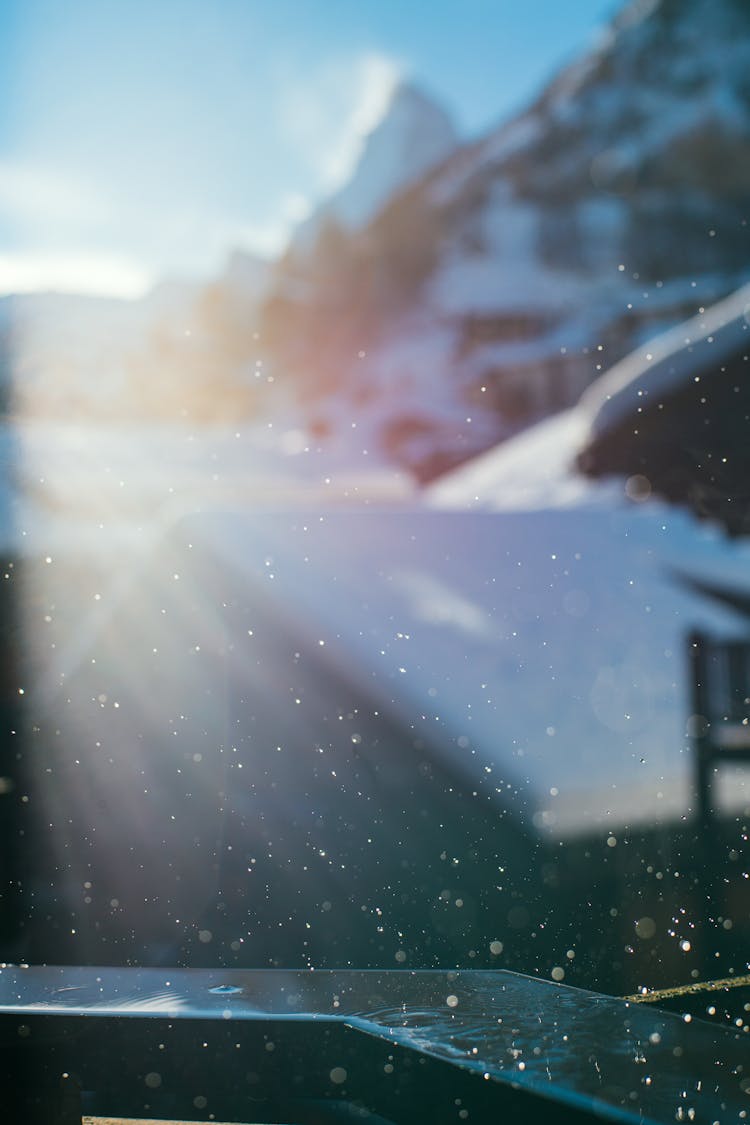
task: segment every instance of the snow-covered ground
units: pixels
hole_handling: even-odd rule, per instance
[[[686,731],[688,716],[686,635],[696,627],[724,636],[743,634],[743,622],[680,586],[672,569],[719,578],[750,574],[750,547],[731,543],[682,514],[654,505],[592,508],[567,504],[533,511],[426,511],[331,513],[324,516],[207,516],[195,530],[222,560],[254,582],[261,581],[305,635],[323,641],[327,653],[382,707],[394,709],[434,751],[458,760],[475,786],[524,811],[536,827],[563,835],[598,826],[618,829],[639,823],[676,819],[691,814],[691,753]],[[722,786],[722,799],[746,805],[750,791],[733,777],[731,790]]]
[[[397,714],[434,753],[459,762],[473,786],[504,804],[513,803],[540,830],[564,835],[598,827],[616,832],[640,822],[660,822],[691,816],[693,766],[687,724],[689,716],[686,637],[696,627],[721,637],[746,635],[747,622],[684,586],[676,575],[681,573],[747,589],[750,586],[750,543],[729,541],[719,530],[652,499],[636,504],[627,497],[623,481],[586,482],[572,468],[577,449],[591,421],[585,405],[541,424],[415,495],[400,477],[376,472],[358,481],[343,461],[338,467],[289,434],[264,441],[260,432],[70,427],[53,431],[36,423],[6,435],[6,462],[14,465],[21,498],[13,503],[12,540],[31,553],[109,551],[112,587],[124,585],[118,568],[118,544],[147,539],[151,545],[187,514],[191,541],[206,547],[217,559],[217,577],[226,566],[263,592],[263,600],[303,636],[320,643],[320,653],[375,706]],[[745,807],[750,793],[741,773],[722,776],[719,791],[722,802]],[[70,647],[59,645],[49,666],[57,684],[66,662],[86,655],[73,637]],[[132,553],[119,564],[132,570]]]
[[[627,497],[624,481],[588,482],[576,474],[572,463],[591,419],[583,406],[546,422],[456,471],[397,512],[380,504],[368,511],[323,509],[271,514],[203,514],[190,532],[250,582],[265,584],[269,596],[305,635],[325,643],[325,654],[381,706],[394,710],[440,753],[459,760],[475,784],[524,809],[536,827],[564,835],[597,826],[616,830],[641,822],[667,821],[690,816],[693,806],[686,638],[694,628],[725,638],[747,635],[747,621],[685,587],[678,575],[691,575],[736,588],[750,588],[750,543],[728,540],[720,530],[653,499],[636,504]],[[725,771],[717,783],[721,803],[746,807],[750,792],[743,772]]]

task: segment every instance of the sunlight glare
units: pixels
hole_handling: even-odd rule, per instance
[[[137,299],[145,294],[153,282],[151,275],[139,264],[122,256],[89,252],[74,253],[38,253],[24,252],[0,254],[0,294],[44,292],[55,292]]]

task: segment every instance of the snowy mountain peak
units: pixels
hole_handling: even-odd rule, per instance
[[[425,478],[571,404],[603,371],[665,329],[680,323],[750,279],[750,228],[746,222],[750,180],[750,3],[746,0],[628,0],[587,52],[557,75],[522,112],[471,144],[451,146],[453,132],[443,112],[411,86],[398,88],[382,121],[367,140],[351,182],[316,215],[310,244],[281,264],[260,320],[279,371],[290,371],[315,405],[308,407],[320,432],[349,433],[355,415],[359,442],[367,419],[373,433],[367,445]]]
[[[414,82],[406,79],[397,82],[394,86],[381,119],[369,135],[371,138],[383,130],[393,129],[396,122],[406,122],[408,126],[416,124],[417,128],[436,124],[444,130],[454,145],[457,138],[455,127],[447,111],[438,100]]]
[[[413,83],[404,81],[396,85],[381,120],[364,140],[361,153],[350,180],[301,225],[293,237],[292,245],[295,250],[303,252],[313,250],[323,226],[331,222],[349,231],[361,229],[371,221],[395,194],[417,180],[454,150],[458,139],[455,127],[448,113],[433,99]]]

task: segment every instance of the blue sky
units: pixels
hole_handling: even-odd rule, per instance
[[[400,0],[77,0],[0,0],[0,63],[8,91],[0,112],[0,291],[54,287],[133,294],[161,276],[205,276],[217,272],[230,249],[237,245],[271,254],[279,250],[294,222],[346,177],[395,77],[413,78],[447,105],[466,137],[485,131],[528,100],[559,65],[585,50],[617,5],[613,0],[577,0],[569,6],[556,0]]]

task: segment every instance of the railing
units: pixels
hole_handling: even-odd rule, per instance
[[[715,813],[711,791],[714,772],[722,764],[750,763],[750,641],[717,641],[697,632],[688,637],[692,682],[692,734],[695,751],[698,814],[702,824],[708,833]]]

